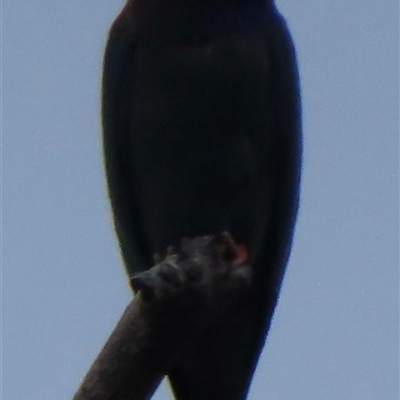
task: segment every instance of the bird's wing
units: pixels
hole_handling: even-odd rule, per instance
[[[271,197],[272,217],[268,222],[264,235],[262,247],[253,265],[254,273],[254,285],[250,298],[235,310],[220,318],[217,324],[208,327],[189,348],[185,350],[170,372],[169,377],[178,400],[204,400],[208,399],[229,400],[242,400],[246,398],[252,376],[267,333],[278,297],[282,278],[284,273],[292,240],[292,236],[298,205],[301,156],[300,101],[296,61],[293,45],[284,21],[278,14],[268,29],[265,47],[268,61],[269,81],[271,85],[271,106],[265,112],[271,114],[273,132],[279,139],[274,150],[276,155],[275,175]]]
[[[142,225],[135,200],[135,186],[132,168],[133,163],[130,143],[133,115],[135,64],[135,51],[136,45],[131,16],[129,8],[125,8],[116,20],[111,28],[106,48],[103,69],[102,115],[103,131],[103,142],[107,181],[113,211],[115,227],[124,259],[129,275],[150,267],[152,258],[143,235]]]

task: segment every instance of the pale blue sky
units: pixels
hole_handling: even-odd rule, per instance
[[[399,260],[398,211],[399,59],[398,0],[303,0],[281,0],[277,3],[288,21],[296,44],[300,66],[304,108],[305,155],[301,209],[294,248],[270,335],[255,376],[248,400],[398,400],[399,359],[398,338]],[[130,296],[112,227],[102,168],[99,116],[99,100],[102,54],[109,25],[124,3],[116,0],[55,1],[51,0],[3,0],[3,93],[2,97],[3,157],[3,371],[2,390],[4,400],[69,400],[129,300]],[[156,400],[171,399],[164,385],[155,396]]]

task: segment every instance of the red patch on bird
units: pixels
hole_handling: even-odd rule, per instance
[[[236,254],[236,256],[234,260],[234,264],[237,265],[242,265],[248,263],[249,259],[249,253],[248,248],[246,245],[242,244],[235,244]]]

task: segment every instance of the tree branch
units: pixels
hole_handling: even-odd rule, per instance
[[[137,293],[126,309],[117,325],[102,350],[85,377],[73,400],[142,400],[149,399],[176,359],[185,348],[199,333],[229,307],[233,306],[245,296],[251,283],[251,271],[247,265],[236,264],[236,247],[230,236],[226,233],[213,237],[208,236],[191,239],[183,239],[178,249],[169,248],[162,261],[149,270],[132,278],[132,286]]]

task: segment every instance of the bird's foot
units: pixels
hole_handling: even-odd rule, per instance
[[[243,265],[249,263],[249,251],[247,246],[243,244],[237,244],[235,245],[236,251],[236,257],[234,261],[235,265]]]
[[[157,255],[159,262],[149,270],[134,276],[131,281],[132,286],[136,292],[140,293],[144,303],[156,303],[163,307],[170,305],[178,309],[191,309],[196,308],[211,311],[222,309],[237,300],[241,300],[251,285],[251,268],[246,264],[249,260],[247,246],[235,243],[230,235],[226,232],[219,235],[199,237],[191,239],[183,239],[178,247],[172,247],[168,248],[163,259]]]

